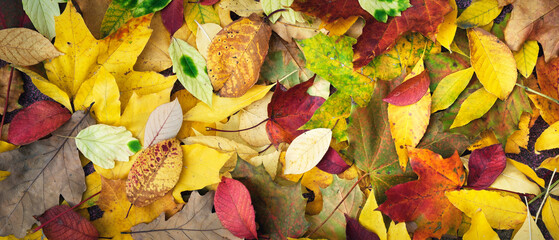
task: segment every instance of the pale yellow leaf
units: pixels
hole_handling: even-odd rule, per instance
[[[453,104],[460,94],[466,87],[470,81],[474,73],[474,69],[470,67],[466,69],[458,71],[448,75],[441,80],[437,86],[433,93],[432,99],[432,103],[431,112],[434,113],[434,112],[448,108],[449,106]]]
[[[234,114],[229,117],[227,123],[217,122],[215,124],[215,129],[225,130],[227,131],[209,131],[216,134],[210,134],[216,136],[226,138],[233,141],[240,143],[244,145],[252,146],[244,140],[239,134],[246,131],[235,132],[240,130],[240,111]],[[201,134],[196,134],[196,136],[209,136],[208,131],[200,131],[197,129],[192,129]],[[204,123],[198,123],[201,124],[206,124]]]
[[[312,22],[313,23],[308,22],[293,24],[285,22],[281,20],[271,25],[271,27],[275,33],[276,33],[284,40],[291,43],[295,39],[299,40],[304,39],[310,38],[321,32],[318,30],[321,23],[322,22],[318,19]]]
[[[551,235],[554,239],[559,239],[559,201],[551,197],[548,197],[542,211],[542,219],[545,224],[546,227]]]
[[[275,179],[277,173],[278,167],[278,163],[281,152],[277,150],[274,148],[272,148],[271,153],[264,154],[250,158],[248,161],[250,163],[254,166],[256,167],[260,165],[264,165],[265,170],[270,174],[271,178]]]
[[[533,219],[530,214],[530,211],[527,211],[526,218],[520,229],[516,230],[512,239],[513,240],[522,240],[526,239],[533,240],[543,240],[545,239],[542,233],[536,223]]]
[[[395,224],[392,220],[391,222],[388,231],[388,240],[411,240],[411,239],[407,230],[405,222],[401,222],[397,224]]]
[[[381,240],[387,240],[387,231],[381,211],[374,210],[379,207],[378,206],[375,196],[374,191],[371,190],[366,202],[359,216],[359,223],[364,227],[370,231],[375,233]]]
[[[272,97],[272,92],[268,92],[266,96],[259,100],[253,103],[240,111],[239,122],[238,129],[244,129],[249,128],[255,126],[263,121],[268,118],[268,111],[267,109]],[[252,146],[258,147],[259,146],[269,145],[271,142],[268,137],[266,127],[266,123],[261,123],[258,127],[248,130],[239,132],[240,137]]]
[[[549,158],[543,161],[538,168],[544,168],[553,171],[556,169],[559,169],[559,154],[558,156],[552,157]]]
[[[441,45],[450,50],[451,48],[450,46],[454,39],[457,27],[456,21],[458,12],[458,9],[455,0],[449,0],[449,3],[453,10],[445,15],[442,23],[438,26],[437,40]]]
[[[181,140],[185,145],[199,144],[204,145],[211,148],[221,152],[232,153],[236,153],[243,159],[247,160],[258,155],[258,152],[247,146],[242,144],[222,137],[214,136],[196,136],[192,137],[189,137]]]
[[[480,88],[469,96],[466,99],[462,104],[456,117],[453,123],[450,127],[451,129],[457,127],[463,126],[467,124],[473,120],[477,119],[483,116],[493,105],[498,98],[484,88]]]
[[[537,41],[530,40],[525,42],[522,46],[519,51],[513,52],[514,57],[517,65],[518,71],[526,78],[531,75],[536,64],[539,51],[539,46]]]
[[[238,98],[229,98],[219,97],[213,93],[212,100],[212,105],[211,107],[201,101],[184,115],[184,120],[211,123],[221,121],[239,110],[264,97],[274,85],[267,86],[255,85],[245,94]]]
[[[556,122],[552,124],[546,129],[544,131],[538,138],[536,141],[535,145],[535,149],[536,151],[540,151],[547,150],[559,147],[559,122]]]
[[[559,185],[557,185],[552,189],[551,189],[549,193],[555,195],[555,196],[559,196]]]
[[[537,195],[541,193],[540,187],[535,183],[531,181],[519,170],[511,163],[514,160],[507,159],[506,167],[489,188],[496,189],[500,189],[520,193],[525,193],[530,194]]]
[[[478,28],[468,30],[468,36],[471,55],[471,63],[473,68],[475,69],[476,75],[487,91],[493,94],[502,100],[506,99],[513,89],[515,85],[517,77],[516,62],[510,49],[504,43],[491,33],[479,28]]]
[[[223,153],[209,147],[199,144],[194,144],[192,145],[182,145],[183,155],[183,171],[182,171],[178,182],[173,191],[173,195],[176,201],[180,203],[184,203],[181,194],[182,191],[189,191],[201,189],[209,185],[221,182],[219,172],[223,165],[233,156],[233,152],[227,152]]]
[[[143,136],[145,127],[148,120],[149,116],[154,109],[158,106],[164,103],[169,102],[169,96],[168,92],[162,91],[163,92],[156,93],[140,96],[134,92],[130,99],[130,104],[127,105],[122,114],[120,122],[116,125],[127,127],[125,128],[132,132],[133,136],[139,139],[142,143],[142,145],[146,145],[143,142],[144,138]]]
[[[535,173],[534,169],[522,163],[509,159],[507,159],[507,163],[509,163],[513,165],[520,171],[525,175],[531,179],[540,186],[544,188],[545,188],[545,181],[541,178]]]
[[[492,229],[487,220],[483,211],[479,210],[473,215],[471,225],[468,231],[464,234],[463,239],[466,240],[498,240],[500,239],[496,232]]]
[[[242,17],[247,17],[251,15],[253,13],[262,14],[263,12],[262,6],[261,6],[260,2],[252,0],[224,0],[220,1],[219,6],[220,7],[227,10],[235,12],[238,15]]]
[[[176,98],[173,102],[167,103],[161,105],[156,108],[150,115],[147,122],[144,135],[144,148],[148,147],[164,140],[176,137],[176,136],[180,129],[183,121],[182,118],[182,110],[179,102]]]
[[[499,229],[509,229],[519,227],[524,221],[526,213],[526,207],[516,194],[484,190],[462,190],[458,191],[451,191],[445,192],[445,195],[452,204],[463,212],[469,217],[473,217],[480,208],[485,214],[488,221],[492,228]]]
[[[488,24],[500,14],[502,7],[499,7],[497,0],[474,0],[462,13],[456,20],[456,24],[461,28],[471,28],[486,25]]]
[[[201,55],[206,59],[208,59],[208,52],[209,46],[212,40],[216,35],[223,28],[219,25],[214,23],[206,23],[198,26],[198,33],[200,33],[196,35],[196,46]]]
[[[285,159],[286,163],[284,174],[300,174],[308,171],[317,165],[326,153],[330,144],[332,136],[332,130],[325,128],[317,128],[305,132],[294,139],[287,150]]]
[[[25,28],[9,28],[0,30],[0,59],[17,65],[26,66],[34,65],[44,60],[56,57],[63,54],[56,49],[50,41],[38,32]]]

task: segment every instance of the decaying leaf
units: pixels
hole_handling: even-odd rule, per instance
[[[39,33],[30,29],[22,28],[12,28],[0,30],[0,59],[18,65],[27,66],[36,64],[44,60],[53,58],[64,54],[56,49],[51,42]]]
[[[271,34],[271,27],[255,14],[247,18],[242,18],[230,24],[223,29],[216,35],[209,48],[208,65],[208,74],[212,83],[214,90],[224,97],[239,97],[245,94],[254,84],[258,79],[260,69],[268,52],[268,44]]]
[[[182,162],[183,154],[182,149],[178,140],[173,138],[173,139],[166,140],[152,146],[143,151],[135,162],[130,171],[126,184],[126,194],[130,202],[134,205],[140,207],[147,206],[163,196],[174,187],[178,180],[182,170],[183,160]]]

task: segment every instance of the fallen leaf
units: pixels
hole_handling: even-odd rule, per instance
[[[181,127],[183,120],[182,110],[179,102],[176,98],[174,101],[158,106],[150,115],[146,124],[144,136],[144,146],[148,147],[158,143],[162,141],[176,137]]]
[[[387,240],[387,231],[381,211],[377,211],[378,205],[374,194],[371,192],[368,197],[359,216],[359,223],[364,227],[377,235],[380,240]]]
[[[461,190],[457,191],[449,191],[444,194],[452,204],[463,212],[469,217],[473,217],[479,208],[484,212],[487,219],[492,228],[499,229],[509,229],[519,227],[524,221],[526,213],[526,207],[516,194],[504,192],[483,190]]]
[[[456,21],[457,26],[461,28],[471,28],[480,27],[488,24],[492,22],[500,13],[502,9],[497,0],[476,0],[471,3],[461,14]]]
[[[178,140],[173,138],[168,140],[162,141],[148,148],[140,154],[134,163],[131,169],[126,182],[126,194],[129,200],[134,206],[141,207],[149,205],[162,197],[175,186],[179,179],[183,166],[183,153]]]
[[[38,32],[24,28],[12,28],[8,29],[4,29],[0,30],[0,51],[1,59],[14,64],[25,66],[34,65],[44,60],[54,58],[64,54],[52,45],[52,43]]]
[[[432,103],[431,112],[433,113],[440,110],[443,110],[451,106],[458,97],[467,86],[471,79],[474,73],[474,69],[470,67],[466,69],[457,71],[448,75],[441,80],[434,91],[432,97]]]
[[[492,229],[487,220],[483,211],[479,210],[472,216],[471,225],[468,231],[464,234],[463,239],[466,240],[480,240],[485,239],[498,240],[500,239],[496,232]]]
[[[271,25],[272,30],[276,33],[285,41],[290,43],[294,42],[294,39],[299,40],[310,38],[314,36],[320,32],[318,29],[321,23],[320,19],[312,22],[313,23],[306,22],[293,24],[291,23],[285,22],[281,19],[275,23]]]
[[[224,0],[220,1],[219,6],[224,9],[235,12],[237,14],[242,17],[248,17],[252,14],[255,13],[260,15],[263,11],[261,4],[259,2],[252,0]]]
[[[526,41],[518,51],[514,51],[513,53],[516,63],[518,69],[521,74],[527,79],[532,73],[536,65],[537,60],[539,51],[539,46],[536,41]]]
[[[57,219],[42,228],[46,238],[54,240],[73,239],[96,240],[100,236],[96,228],[88,221],[83,217],[71,210],[69,206],[65,205],[61,205],[52,207],[36,218],[38,220],[43,224],[52,219],[55,218]],[[67,213],[61,214],[66,211]],[[63,215],[58,216],[59,214]]]
[[[413,104],[417,102],[426,94],[429,89],[429,76],[427,71],[424,71],[419,74],[407,80],[399,85],[390,92],[383,100],[384,101],[397,106],[405,106]]]
[[[57,1],[37,1],[23,0],[22,3],[27,16],[28,16],[36,29],[40,33],[50,40],[52,40],[55,36],[55,28],[54,17],[60,15],[60,9]]]
[[[439,238],[444,234],[450,231],[452,232],[457,230],[462,218],[461,212],[450,203],[444,196],[448,191],[457,190],[465,183],[466,175],[459,157],[456,152],[451,158],[444,159],[439,155],[428,150],[418,149],[411,148],[409,152],[410,156],[410,164],[413,169],[419,176],[418,180],[397,185],[389,189],[386,193],[387,200],[377,208],[390,217],[393,221],[402,222],[416,221],[418,227],[414,233],[414,239],[423,239],[429,237],[434,237]]]
[[[374,233],[370,231],[364,227],[356,220],[350,217],[346,214],[344,214],[344,215],[346,219],[346,238],[350,240],[365,239],[375,240],[379,240],[380,239],[377,234]]]
[[[544,62],[544,58],[540,57],[536,64],[537,84],[533,80],[531,85],[534,89],[555,99],[559,99],[559,93],[557,79],[559,76],[559,58],[555,58],[548,63]],[[530,98],[539,110],[542,117],[549,125],[559,121],[559,108],[558,104],[536,94],[529,94]]]
[[[253,127],[269,118],[267,109],[274,93],[268,92],[263,98],[259,100],[254,102],[240,111],[238,129],[247,129]],[[240,137],[250,145],[256,147],[270,145],[271,143],[266,130],[266,124],[261,124],[254,128],[247,130],[239,132]]]
[[[6,95],[9,91],[8,107],[7,113],[17,109],[22,107],[18,102],[21,95],[24,91],[24,83],[22,79],[22,75],[15,69],[8,65],[0,68],[0,101],[5,103],[7,95]],[[0,112],[4,113],[4,106],[0,104]],[[8,90],[9,83],[11,78],[11,82],[10,89]],[[13,73],[11,72],[13,68]]]
[[[222,28],[220,25],[213,23],[206,23],[198,26],[198,31],[199,31],[203,34],[200,34],[196,35],[196,47],[200,53],[204,58],[204,59],[208,59],[208,55],[209,47],[213,39],[214,39],[218,32],[222,30]]]
[[[171,0],[171,2],[164,8],[161,11],[162,22],[172,36],[181,26],[182,26],[184,21],[183,14],[184,7],[183,0]]]
[[[81,110],[87,110],[91,105],[91,111],[93,111],[93,115],[97,122],[110,125],[113,125],[120,121],[121,109],[121,103],[119,99],[120,95],[119,89],[115,79],[103,66],[99,66],[99,67],[93,76],[84,82],[80,87],[74,99],[74,108]]]
[[[224,97],[239,97],[244,95],[254,84],[258,79],[260,69],[268,52],[268,44],[271,34],[271,29],[267,23],[263,22],[261,18],[255,15],[248,18],[242,18],[232,23],[225,27],[216,35],[209,48],[208,55],[208,74],[212,83],[214,90]]]
[[[142,146],[147,146],[142,141],[144,140],[143,134],[145,133],[145,128],[150,115],[157,107],[161,105],[169,102],[169,93],[170,89],[162,91],[161,92],[144,95],[138,95],[135,91],[131,96],[129,102],[123,112],[120,120],[117,125],[123,126],[131,132],[132,132],[133,136],[138,138],[142,144]]]
[[[225,228],[221,224],[216,213],[212,213],[212,203],[214,194],[211,192],[202,196],[197,192],[193,192],[190,197],[187,204],[182,210],[165,221],[165,214],[162,214],[151,222],[147,224],[142,223],[132,227],[131,235],[135,240],[150,239],[181,239],[185,237],[192,239],[201,239],[205,238],[210,239],[239,239],[232,234]]]
[[[517,230],[515,232],[512,238],[512,240],[520,240],[524,239],[537,240],[543,240],[545,239],[541,231],[532,217],[530,213],[530,211],[527,211],[526,217],[524,222],[521,227]]]
[[[286,166],[284,174],[300,174],[308,171],[317,165],[326,153],[329,147],[332,136],[332,132],[330,129],[318,128],[303,133],[294,139],[287,150],[285,159],[286,161]]]
[[[211,23],[220,24],[220,20],[218,14],[214,8],[210,6],[204,4],[193,2],[185,2],[184,16],[185,22],[189,29],[193,34],[197,36],[198,24],[202,24]]]
[[[214,136],[195,136],[193,137],[189,137],[181,140],[183,143],[188,145],[195,144],[202,144],[217,150],[221,152],[226,152],[237,153],[241,159],[249,159],[258,155],[258,152],[251,148],[238,142],[227,139],[222,137]]]
[[[313,77],[315,74],[306,68],[306,60],[302,51],[294,41],[286,41],[277,35],[273,34],[270,40],[269,46],[269,51],[260,70],[260,80],[270,84],[280,81],[283,86],[289,89],[298,84],[307,81]]]
[[[99,1],[93,0],[79,0],[75,2],[78,4],[83,16],[85,22],[88,27],[91,31],[94,37],[98,39],[102,37],[100,32],[102,22],[105,14],[109,6],[112,1],[110,0],[103,0]]]
[[[387,22],[388,16],[396,17],[397,16],[401,16],[401,12],[402,12],[412,6],[408,0],[384,1],[372,0],[374,1],[358,0],[361,7],[374,17],[377,21],[385,23]]]
[[[559,122],[557,122],[552,124],[546,129],[543,132],[537,139],[534,147],[536,151],[540,151],[547,150],[555,148],[559,148]]]
[[[241,238],[254,239],[258,238],[256,231],[255,215],[254,210],[248,189],[240,182],[236,180],[228,178],[222,178],[222,182],[218,186],[215,194],[214,203],[215,211],[222,224],[231,232],[236,236]]]
[[[559,237],[559,223],[557,220],[557,218],[559,210],[559,201],[551,197],[548,197],[544,205],[542,212],[542,219],[545,224],[546,227],[550,234],[554,239]]]
[[[452,8],[452,11],[446,14],[443,21],[438,28],[437,38],[437,42],[438,42],[447,49],[451,49],[451,45],[454,40],[457,28],[456,20],[458,13],[458,8],[455,0],[450,0],[449,3]]]
[[[469,171],[467,182],[469,187],[476,190],[480,190],[488,188],[504,170],[506,166],[506,157],[501,144],[496,144],[484,148],[473,150],[470,156],[468,165]]]
[[[11,173],[10,177],[0,183],[0,202],[6,203],[0,210],[0,235],[13,234],[17,237],[23,237],[26,231],[35,221],[31,216],[41,214],[48,208],[59,204],[59,196],[62,195],[66,201],[72,204],[78,204],[85,189],[85,179],[82,167],[79,161],[79,154],[73,141],[66,137],[75,137],[80,130],[94,123],[93,119],[83,111],[76,111],[67,123],[57,130],[53,132],[53,136],[18,149],[0,154],[0,169]],[[22,209],[15,214],[16,209]],[[34,204],[38,201],[43,204]]]
[[[316,166],[318,168],[323,171],[333,174],[339,174],[343,172],[350,167],[343,159],[337,151],[330,147],[327,151],[324,156]]]
[[[495,180],[489,187],[493,189],[500,189],[509,191],[514,192],[532,194],[537,195],[541,193],[540,187],[535,183],[529,180],[524,173],[514,165],[518,165],[523,164],[510,159],[507,159],[506,167],[503,171]],[[536,173],[529,166],[523,165],[532,172],[532,177],[537,177]],[[533,179],[536,181],[538,179]]]
[[[465,101],[461,104],[460,109],[450,128],[460,127],[465,125],[469,123],[473,120],[477,119],[481,117],[490,110],[497,99],[497,97],[488,91],[484,88],[480,88],[467,97]]]
[[[389,228],[388,233],[388,240],[411,240],[411,239],[407,230],[406,225],[404,222],[399,222],[401,223],[396,224],[392,221]]]
[[[7,171],[1,171],[0,169],[0,181],[3,181],[4,180],[11,175],[11,173]]]
[[[70,112],[59,104],[52,101],[44,100],[35,103],[24,109],[14,116],[9,128],[8,135],[8,141],[13,144],[18,145],[25,145],[34,142],[56,130],[69,120],[72,116]]]
[[[559,169],[559,157],[555,156],[557,157],[551,157],[543,161],[538,167],[539,168],[544,168],[553,171],[555,170],[555,168]]]
[[[136,138],[132,137],[131,132],[122,127],[117,127],[101,124],[95,124],[97,125],[92,125],[80,131],[75,138],[75,142],[77,147],[84,156],[100,167],[107,169],[112,169],[115,165],[115,160],[118,161],[125,162],[129,161],[129,157],[133,155],[141,149],[141,144]]]
[[[141,53],[138,57],[133,67],[136,71],[151,71],[160,72],[172,66],[172,62],[168,51],[171,41],[171,36],[162,22],[162,18],[160,13],[155,13],[149,26],[153,31],[149,39]],[[173,36],[178,38],[181,33],[181,30],[188,30],[186,26],[183,25]],[[181,38],[181,40],[186,40],[189,38]]]
[[[521,116],[518,126],[519,129],[512,133],[507,140],[505,147],[505,152],[508,153],[520,154],[521,148],[528,149],[529,135],[529,126],[531,118],[530,113],[524,112]]]
[[[304,22],[305,20],[300,12],[297,12],[290,8],[289,8],[293,1],[294,0],[279,0],[281,1],[273,0],[262,0],[261,2],[262,8],[265,14],[269,16],[269,19],[272,24],[274,23],[281,17],[290,23]],[[270,15],[270,14],[279,9],[284,9],[281,14],[277,13]]]
[[[100,28],[100,37],[104,38],[105,37],[111,34],[120,28],[126,22],[133,17],[131,12],[126,6],[126,2],[116,1],[111,1],[107,8],[101,23]]]

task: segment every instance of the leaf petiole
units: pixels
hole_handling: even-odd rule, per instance
[[[522,85],[518,83],[516,83],[516,86],[520,87],[527,91],[540,96],[545,98],[557,104],[559,104],[559,100],[558,100],[547,95],[530,88],[526,86]]]
[[[528,204],[532,204],[535,201],[543,196],[546,192],[541,192],[541,193],[529,201]],[[557,181],[552,184],[549,188],[549,189],[553,189],[555,186],[559,184],[559,178]]]

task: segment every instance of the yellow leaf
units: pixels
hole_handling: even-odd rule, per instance
[[[68,110],[72,111],[72,108],[68,94],[54,84],[49,82],[48,80],[44,78],[40,75],[28,69],[23,68],[21,67],[16,68],[29,76],[34,84],[40,92],[51,98],[57,102],[65,106]]]
[[[474,0],[469,7],[464,10],[460,16],[456,20],[457,25],[462,28],[470,28],[487,25],[500,14],[502,7],[499,7],[497,0]]]
[[[185,2],[184,12],[184,16],[186,24],[191,32],[197,37],[198,26],[197,22],[200,24],[211,23],[220,24],[219,16],[213,6],[209,6],[203,5],[199,3],[195,3]]]
[[[127,162],[115,161],[115,167],[111,169],[105,169],[99,166],[94,164],[94,167],[97,173],[103,177],[107,179],[117,180],[118,179],[126,179],[130,170],[131,169],[133,164],[137,158],[144,150],[141,150],[129,158],[131,159]]]
[[[487,131],[483,131],[480,135],[481,139],[472,144],[468,147],[468,150],[471,151],[493,145],[499,143],[499,141],[497,140],[495,135],[493,131],[491,130],[485,130]]]
[[[526,78],[531,75],[536,64],[539,51],[539,46],[537,41],[530,40],[525,42],[520,50],[513,53],[519,72]]]
[[[199,144],[193,144],[191,145],[182,145],[183,155],[183,171],[181,172],[179,180],[172,192],[176,201],[180,203],[184,203],[181,194],[182,191],[189,191],[201,189],[209,185],[221,182],[219,172],[223,165],[233,156],[232,152],[223,153],[209,147]]]
[[[512,91],[515,85],[517,77],[516,63],[510,49],[500,40],[495,36],[488,32],[480,28],[468,29],[468,36],[471,53],[471,63],[475,71],[478,78],[486,90],[503,100],[507,98]]]
[[[200,102],[183,116],[185,121],[193,121],[211,123],[220,121],[224,119],[243,108],[249,105],[253,102],[263,98],[266,94],[274,85],[267,86],[255,85],[245,94],[238,98],[227,98],[219,97],[213,93],[212,100],[212,105],[211,107],[204,103]]]
[[[359,223],[364,227],[374,233],[382,240],[387,240],[387,231],[381,211],[375,211],[378,206],[375,196],[374,191],[371,190],[371,192],[368,197],[366,202],[359,216]]]
[[[341,36],[341,35],[345,34],[354,23],[359,19],[358,16],[351,16],[347,18],[340,18],[333,22],[327,22],[329,23],[322,22],[320,28],[324,28],[329,31],[329,35]]]
[[[95,103],[92,108],[96,122],[111,125],[116,124],[120,119],[120,115],[121,105],[119,100],[120,94],[114,77],[101,65],[93,76],[82,84],[73,103],[77,110],[84,110],[90,106],[93,102]]]
[[[545,224],[546,227],[551,235],[554,239],[559,239],[559,201],[551,197],[548,197],[542,211],[542,219]]]
[[[474,73],[474,69],[470,67],[466,69],[458,71],[448,75],[441,80],[437,86],[433,93],[432,99],[432,103],[431,112],[434,113],[434,112],[448,108],[449,106],[453,104],[460,94],[466,87],[470,81]]]
[[[71,3],[68,3],[65,10],[60,16],[55,17],[55,26],[56,32],[55,47],[61,52],[66,54],[45,62],[45,68],[50,82],[57,86],[63,91],[69,94],[72,99],[76,94],[81,84],[88,78],[90,67],[96,64],[99,51],[98,41],[92,35],[89,31],[82,18]]]
[[[395,144],[396,149],[399,159],[400,166],[404,169],[406,168],[408,161],[408,147],[415,147],[423,136],[429,123],[430,114],[431,96],[428,91],[419,101],[413,104],[405,106],[399,106],[388,104],[388,117],[390,125],[390,131]]]
[[[82,195],[82,199],[86,199],[100,191],[101,191],[101,175],[95,171],[86,176],[85,179],[86,186],[86,190]],[[83,204],[79,206],[78,205],[78,209],[82,209],[90,207],[95,205],[98,200],[98,196],[92,198]]]
[[[11,173],[8,171],[4,171],[0,170],[0,181],[2,181],[6,179],[6,178],[10,176]]]
[[[401,222],[397,224],[396,224],[392,221],[391,220],[390,226],[388,230],[388,240],[410,240],[410,237],[408,232],[406,226],[405,222]]]
[[[483,116],[493,105],[498,98],[484,88],[480,88],[470,95],[466,99],[462,104],[456,117],[453,123],[450,127],[451,129],[457,127],[463,126],[474,120]]]
[[[487,220],[482,210],[478,210],[472,218],[470,229],[464,234],[463,239],[466,240],[498,240],[500,239],[496,232],[492,229]]]
[[[547,159],[542,162],[538,168],[544,168],[553,171],[556,169],[559,169],[559,156],[555,156]]]
[[[188,145],[197,144],[201,144],[219,151],[222,152],[232,153],[236,153],[243,159],[247,160],[258,155],[258,152],[251,148],[247,146],[242,144],[222,137],[214,136],[192,136],[194,137],[189,137],[181,140],[183,143]]]
[[[442,23],[438,26],[437,41],[447,49],[451,49],[451,44],[454,39],[457,27],[456,21],[458,12],[458,9],[455,0],[449,0],[449,3],[453,10],[449,13],[445,15]]]
[[[133,92],[141,96],[156,93],[169,96],[172,89],[173,85],[177,79],[177,75],[172,75],[167,77],[155,72],[138,72],[134,71],[127,74],[125,78],[116,78],[119,89],[121,93],[120,102],[122,107],[126,107],[130,98],[131,98]]]
[[[120,120],[117,125],[126,127],[130,131],[132,132],[133,136],[137,138],[141,141],[143,146],[143,139],[144,129],[150,114],[156,108],[160,105],[169,102],[169,92],[165,91],[161,91],[163,92],[154,93],[146,95],[140,96],[133,91],[132,95],[130,99],[130,104],[127,105],[123,112]]]
[[[244,129],[252,127],[256,125],[264,120],[268,118],[268,111],[267,109],[272,97],[272,92],[269,92],[266,96],[259,100],[253,103],[242,110],[240,112],[238,129]],[[252,146],[256,147],[261,146],[268,146],[271,142],[267,133],[265,124],[262,124],[257,127],[249,130],[243,131],[238,133],[242,139]]]
[[[263,164],[266,171],[270,175],[272,179],[275,179],[277,173],[279,160],[281,152],[274,148],[271,149],[273,150],[269,150],[258,156],[249,159],[248,162],[252,164],[252,165],[256,167]],[[273,152],[268,153],[266,152],[271,151]]]
[[[537,195],[541,193],[540,187],[535,183],[531,181],[518,169],[512,164],[513,160],[507,159],[506,167],[489,188],[496,189],[500,189],[520,193],[526,193],[530,194]]]
[[[333,180],[332,174],[327,173],[315,167],[310,170],[304,174],[301,180],[301,185],[313,191],[315,196],[314,201],[307,203],[306,210],[306,214],[312,215],[319,214],[322,209],[323,205],[323,200],[321,188],[323,189],[329,187]]]
[[[489,32],[490,32],[493,26],[493,21],[491,21],[491,22],[485,25],[479,27],[481,28]]]
[[[0,140],[0,153],[9,151],[17,148],[17,146],[7,142],[3,141]]]
[[[224,0],[220,1],[219,6],[220,7],[227,10],[235,12],[237,14],[242,17],[247,17],[251,15],[252,13],[256,13],[258,14],[263,13],[263,11],[261,3],[251,0]]]
[[[546,129],[544,131],[538,138],[536,141],[535,145],[535,149],[536,151],[540,151],[547,150],[559,147],[559,122],[556,122],[552,124]]]
[[[513,165],[520,171],[525,175],[531,179],[535,182],[540,186],[544,188],[545,188],[545,182],[542,178],[538,177],[534,170],[530,167],[522,163],[509,159],[507,159],[507,163],[509,163]]]
[[[451,191],[445,192],[445,195],[452,204],[463,212],[469,217],[473,217],[479,208],[486,214],[487,220],[492,228],[501,229],[509,229],[519,227],[524,221],[526,213],[526,207],[516,194],[504,192],[497,192],[485,190],[462,190],[458,191]]]
[[[518,129],[509,136],[506,143],[505,150],[506,153],[512,153],[519,154],[521,150],[520,149],[521,147],[527,149],[529,138],[529,124],[531,117],[529,113],[525,112],[521,116],[519,122]]]
[[[512,240],[522,240],[526,239],[535,240],[543,240],[545,239],[542,233],[534,220],[531,216],[529,211],[527,211],[526,217],[524,222],[520,229],[516,230],[513,236]]]
[[[559,121],[559,106],[558,104],[538,95],[534,94],[528,94],[528,96],[532,101],[537,109],[539,109],[542,118],[549,124],[555,123],[555,122]]]
[[[25,237],[21,238],[21,239],[14,236],[15,235],[4,236],[0,236],[0,240],[46,240],[46,238],[44,237],[42,229],[41,230],[27,234]]]

